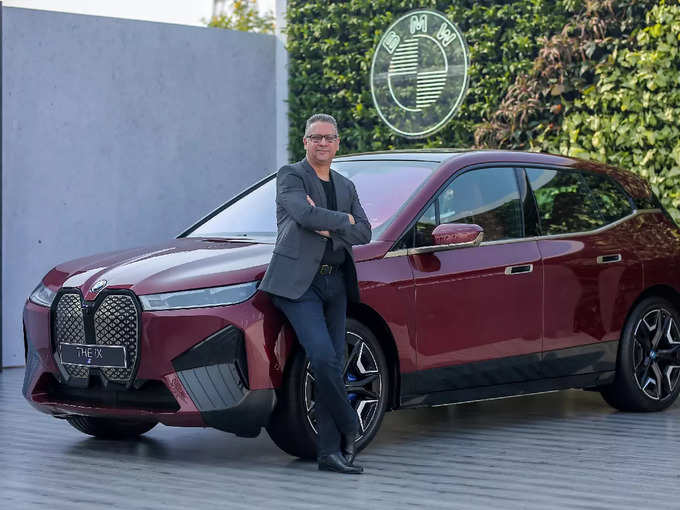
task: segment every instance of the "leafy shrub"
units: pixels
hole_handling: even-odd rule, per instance
[[[631,33],[643,26],[646,11],[655,4],[655,0],[584,0],[583,4],[572,4],[573,14],[560,32],[544,40],[529,74],[518,74],[497,109],[478,126],[475,133],[475,142],[477,146],[519,149],[528,149],[536,146],[536,138],[548,135],[558,129],[564,106],[580,95],[582,90],[594,83],[596,66],[618,48],[627,43]]]
[[[496,109],[516,75],[527,73],[532,67],[544,39],[564,27],[569,15],[565,7],[578,0],[542,0],[486,1],[460,0],[454,3],[441,0],[290,0],[288,4],[289,98],[290,149],[296,160],[304,155],[301,142],[305,120],[314,113],[323,112],[334,115],[338,121],[342,138],[341,149],[344,153],[397,148],[447,147],[468,147],[472,145],[475,127]],[[386,29],[402,14],[417,8],[439,9],[461,28],[469,44],[471,61],[469,89],[461,109],[444,129],[426,139],[412,140],[395,135],[380,119],[373,105],[370,88],[370,70],[374,49]]]
[[[567,106],[558,135],[538,136],[539,149],[601,161],[632,170],[646,178],[676,221],[680,219],[680,6],[661,3],[650,10],[646,16],[647,25],[633,36],[628,47],[616,49],[597,67],[595,83],[584,90],[580,96]]]

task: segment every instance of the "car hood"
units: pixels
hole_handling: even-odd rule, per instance
[[[242,283],[261,279],[271,258],[274,246],[273,242],[254,241],[250,242],[218,240],[202,238],[179,238],[163,244],[95,255],[67,262],[56,266],[44,279],[44,283],[53,290],[62,287],[79,288],[86,299],[94,299],[96,295],[89,290],[96,281],[107,280],[107,288],[129,289],[140,295],[219,286]],[[373,243],[354,249],[355,260],[365,260],[383,255],[389,248],[381,243]]]

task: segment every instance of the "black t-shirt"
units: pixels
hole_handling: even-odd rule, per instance
[[[342,247],[338,247],[338,249],[333,250],[332,246],[334,244],[331,239],[327,239],[325,251],[322,259],[321,264],[326,264],[338,266],[344,263],[345,259],[345,252]],[[323,186],[327,202],[327,209],[337,211],[337,205],[334,184],[331,176],[330,181],[326,181],[319,179]]]

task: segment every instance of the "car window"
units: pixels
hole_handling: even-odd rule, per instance
[[[447,223],[459,223],[476,224],[484,228],[484,241],[509,239],[522,237],[522,218],[520,200],[513,168],[486,168],[466,172],[456,178],[441,191],[433,203],[416,222],[416,246],[428,246],[433,245],[432,231],[437,225]]]
[[[587,185],[599,204],[600,213],[606,223],[610,223],[626,216],[632,213],[632,208],[629,199],[617,183],[610,177],[606,175],[585,172],[582,174]]]
[[[538,205],[541,230],[542,235],[562,234],[587,231],[603,226],[605,222],[599,212],[599,206],[585,184],[583,177],[579,172],[560,171],[545,169],[535,169],[527,168],[526,171]]]
[[[435,203],[433,202],[422,215],[416,223],[415,230],[415,246],[428,246],[434,244],[432,238],[432,232],[437,225],[437,222],[435,208]]]

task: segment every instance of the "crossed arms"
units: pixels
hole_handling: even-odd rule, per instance
[[[316,206],[305,190],[302,178],[284,166],[277,176],[277,201],[293,219],[297,223],[303,228],[314,231],[320,234],[339,239],[350,245],[366,244],[371,240],[371,228],[360,202],[355,188],[352,183],[352,201],[350,213],[335,211]]]

